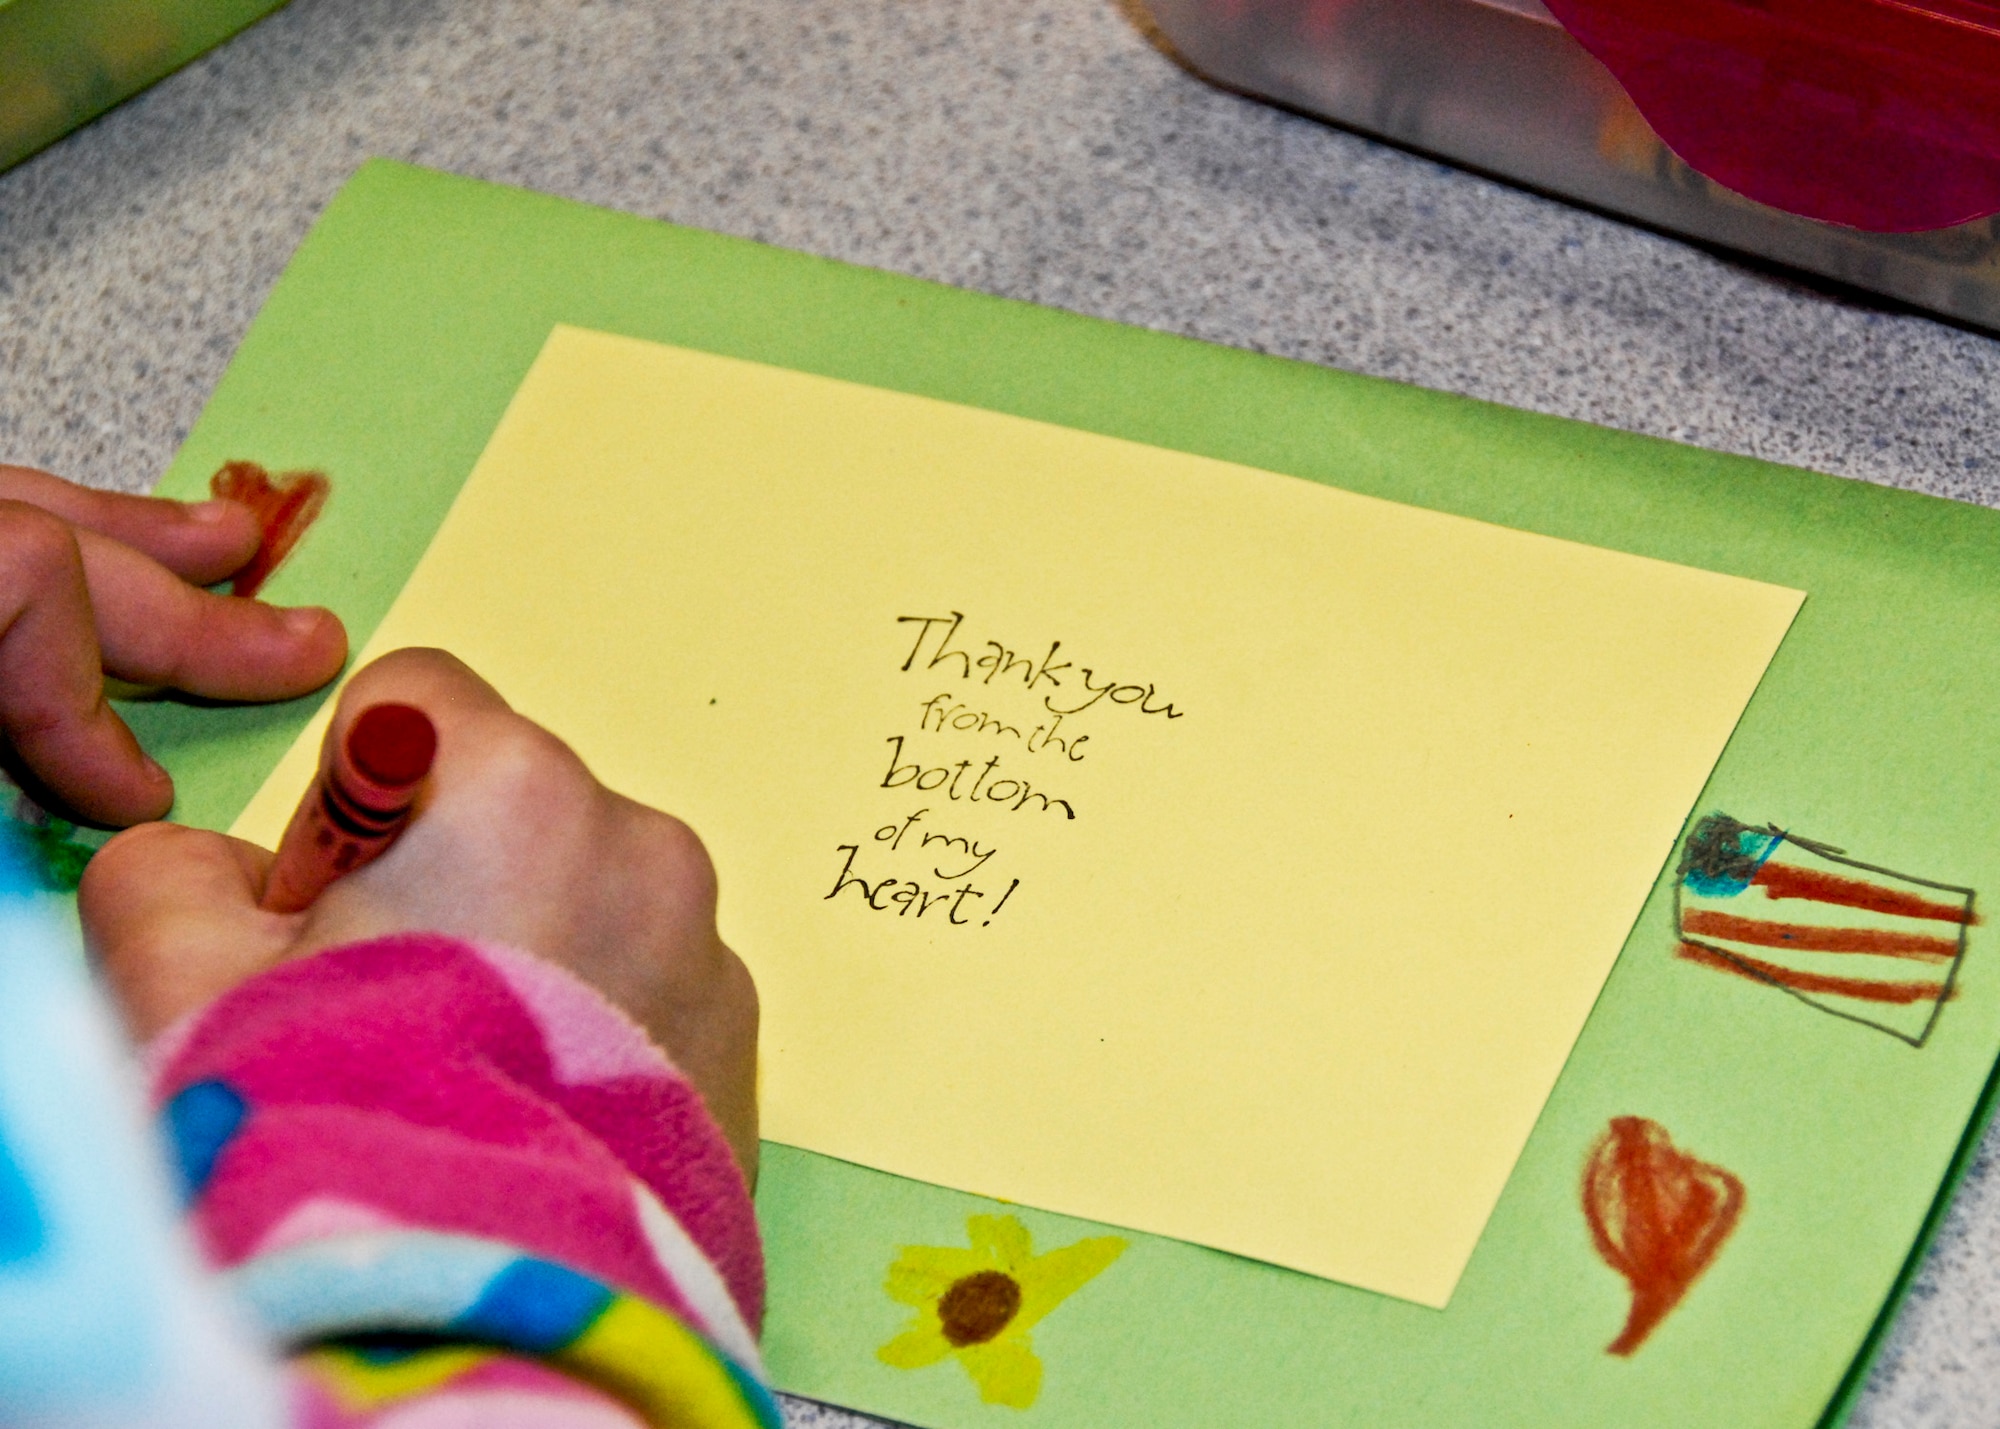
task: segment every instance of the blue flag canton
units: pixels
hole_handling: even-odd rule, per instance
[[[1747,890],[1757,873],[1783,841],[1783,834],[1767,829],[1754,829],[1726,815],[1717,813],[1703,817],[1687,840],[1679,871],[1688,888],[1706,898],[1732,897]]]

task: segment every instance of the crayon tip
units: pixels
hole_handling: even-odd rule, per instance
[[[370,707],[358,716],[346,735],[346,751],[355,769],[365,778],[387,788],[401,788],[415,784],[428,774],[435,756],[437,740],[434,724],[423,711],[404,704],[386,703]]]

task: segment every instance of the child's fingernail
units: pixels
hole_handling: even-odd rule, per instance
[[[289,634],[302,637],[315,633],[324,619],[324,612],[314,607],[290,608],[282,613],[282,621]]]
[[[146,770],[156,781],[165,782],[171,782],[171,777],[166,769],[156,760],[149,756],[144,756],[144,765]]]
[[[217,524],[224,520],[229,514],[232,503],[217,499],[190,505],[184,509],[189,520],[204,524]]]

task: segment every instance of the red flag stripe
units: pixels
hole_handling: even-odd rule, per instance
[[[1771,861],[1760,868],[1751,881],[1764,888],[1771,899],[1798,898],[1900,916],[1962,924],[1974,922],[1973,915],[1965,903],[1944,903],[1862,880],[1842,877]]]
[[[1742,955],[1726,955],[1698,943],[1684,942],[1679,947],[1679,956],[1716,969],[1756,980],[1764,980],[1803,993],[1817,993],[1885,1004],[1906,1005],[1939,999],[1945,994],[1942,983],[1897,982],[1828,976],[1803,972]]]
[[[1772,922],[1708,910],[1687,910],[1682,917],[1682,932],[1759,946],[1821,952],[1874,954],[1947,962],[1959,952],[1957,940],[1884,929],[1840,928]]]

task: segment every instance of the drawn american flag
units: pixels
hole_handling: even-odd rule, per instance
[[[1675,883],[1679,956],[1702,965],[1766,984],[1825,1012],[1873,1027],[1920,1048],[1955,989],[1974,916],[1975,891],[1849,859],[1843,850],[1773,827],[1753,828],[1723,814],[1702,818],[1687,840]]]

